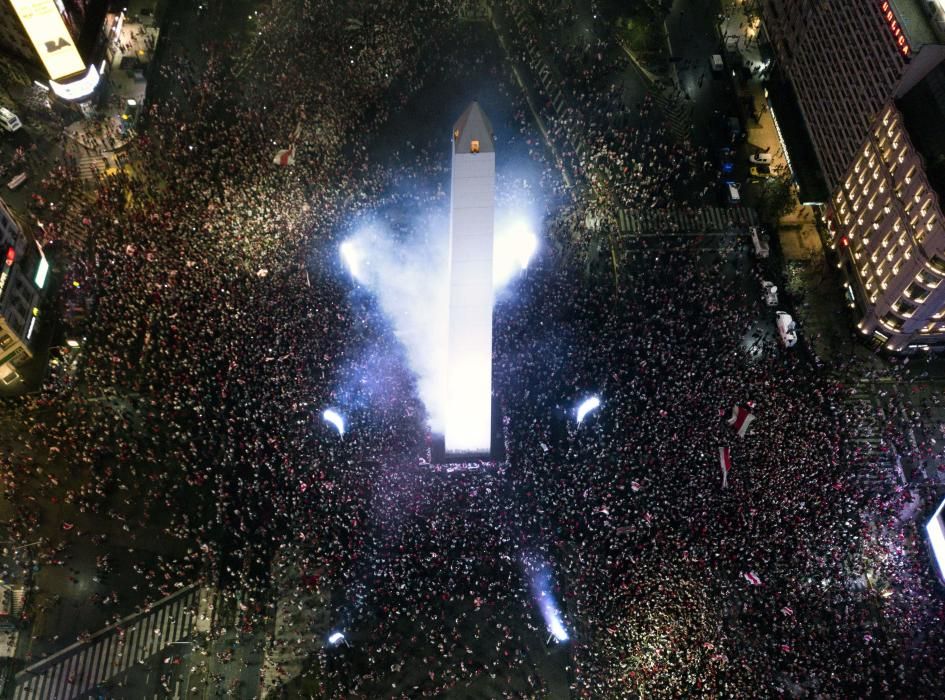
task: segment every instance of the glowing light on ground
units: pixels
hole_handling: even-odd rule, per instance
[[[345,426],[343,417],[333,409],[327,409],[323,412],[322,416],[324,420],[334,426],[338,430],[339,435],[343,437],[345,430]]]
[[[347,240],[340,245],[339,251],[343,262],[351,275],[359,282],[365,283],[363,264],[364,266],[364,257],[362,249],[355,240]]]
[[[533,598],[541,614],[550,635],[558,642],[564,642],[568,640],[569,636],[563,622],[562,615],[551,586],[551,572],[547,563],[527,558],[523,560]]]
[[[587,414],[597,409],[601,404],[599,397],[593,396],[581,403],[577,410],[577,422],[582,423]]]

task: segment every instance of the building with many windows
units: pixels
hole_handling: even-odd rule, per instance
[[[0,0],[0,50],[19,59],[34,69],[33,75],[40,84],[48,86],[59,99],[71,102],[84,100],[94,93],[101,80],[108,28],[107,0]]]
[[[847,271],[856,306],[862,311],[861,331],[879,340],[891,351],[912,351],[945,344],[945,246],[945,217],[942,212],[945,175],[945,62],[899,100],[891,100],[878,115],[842,183],[832,198],[827,223],[831,238],[835,240]]]
[[[49,271],[48,262],[37,244],[26,236],[15,218],[5,204],[0,199],[0,381],[7,383],[16,377],[16,370],[33,356],[39,323],[41,291],[45,285]]]
[[[892,351],[911,351],[945,345],[945,251],[945,221],[942,214],[941,193],[945,191],[938,173],[945,148],[938,135],[945,121],[945,0],[763,0],[766,29],[784,73],[789,76],[831,194],[825,217],[829,243],[838,251],[847,277],[847,299],[857,309],[860,331]]]
[[[936,23],[927,0],[762,0],[766,32],[783,73],[790,79],[829,189],[833,191],[843,179],[875,117],[891,98],[904,94],[945,57],[945,36]]]

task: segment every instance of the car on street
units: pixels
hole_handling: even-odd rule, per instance
[[[776,325],[781,342],[786,348],[793,347],[797,342],[797,338],[796,325],[792,317],[787,313],[783,311],[776,311]]]
[[[773,160],[773,156],[769,153],[763,152],[762,152],[751,155],[749,158],[749,162],[752,164],[759,165],[770,166]]]
[[[773,307],[778,305],[778,287],[771,282],[766,280],[762,281],[763,295],[764,300],[767,306]]]
[[[0,107],[0,128],[8,132],[14,132],[18,130],[22,127],[22,123],[15,113],[4,107]]]
[[[720,72],[724,69],[724,62],[722,56],[718,54],[713,54],[710,59],[710,64],[713,71]]]
[[[740,187],[735,181],[728,180],[723,183],[723,190],[727,205],[734,206],[741,204]]]
[[[762,178],[771,176],[771,171],[769,166],[765,165],[755,165],[750,168],[750,176],[754,178]]]

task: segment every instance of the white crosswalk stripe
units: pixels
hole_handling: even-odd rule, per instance
[[[616,217],[620,232],[649,234],[668,233],[679,233],[722,232],[755,224],[758,220],[756,212],[750,208],[734,208],[706,207],[698,210],[668,209],[656,210],[618,209]]]
[[[144,661],[168,646],[190,635],[194,621],[194,612],[198,607],[200,590],[196,585],[183,589],[156,604],[149,613],[129,619],[122,635],[115,626],[93,635],[92,641],[82,644],[77,644],[35,664],[18,674],[13,695],[14,700],[71,700],[124,672],[136,662]],[[178,685],[172,697],[177,697],[180,690]]]

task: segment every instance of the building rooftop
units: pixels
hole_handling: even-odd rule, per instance
[[[897,106],[901,113],[911,141],[923,159],[926,173],[931,185],[939,195],[940,201],[945,202],[945,130],[942,125],[945,124],[945,61],[934,69],[901,99],[897,101]]]
[[[941,44],[944,38],[938,30],[931,15],[932,11],[927,0],[888,0],[911,47],[915,51],[928,44]]]
[[[474,100],[458,119],[453,128],[454,153],[486,152],[494,152],[494,132],[491,124],[479,105]]]

